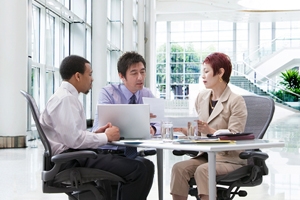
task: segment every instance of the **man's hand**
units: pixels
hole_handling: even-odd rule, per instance
[[[112,127],[112,125],[109,121],[107,124],[101,127],[97,130],[96,129],[95,133],[104,133],[106,129]]]
[[[111,126],[113,127],[110,127],[105,130],[105,135],[106,133],[109,142],[114,141],[116,141],[120,139],[120,137],[119,128],[115,126]]]

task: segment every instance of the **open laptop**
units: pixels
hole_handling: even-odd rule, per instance
[[[120,131],[120,136],[125,139],[150,139],[150,110],[149,105],[141,104],[98,104],[97,106],[98,112],[99,126],[102,126],[109,122],[111,122],[113,126],[117,126]]]

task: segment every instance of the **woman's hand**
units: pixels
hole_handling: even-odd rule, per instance
[[[206,122],[200,120],[196,120],[197,122],[198,132],[205,134],[213,134],[215,131],[215,129],[210,128]]]

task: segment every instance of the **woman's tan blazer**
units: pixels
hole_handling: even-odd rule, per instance
[[[196,99],[195,103],[195,107],[199,117],[199,120],[207,122],[210,127],[217,130],[222,129],[229,129],[233,133],[243,132],[244,131],[247,118],[247,111],[245,102],[242,96],[233,93],[230,89],[228,85],[219,99],[210,116],[209,113],[209,104],[210,98],[212,91],[210,90],[205,90],[199,93]],[[234,163],[241,164],[246,164],[244,160],[240,159],[238,156],[241,151],[228,151],[222,152],[217,153],[216,160],[218,161]],[[204,136],[205,134],[200,133]]]

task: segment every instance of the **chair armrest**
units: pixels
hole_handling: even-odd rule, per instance
[[[61,169],[62,164],[66,163],[72,160],[83,158],[92,158],[92,159],[97,157],[97,154],[93,151],[85,150],[80,151],[68,152],[65,153],[52,156],[51,160],[54,164],[53,168],[51,170],[47,171],[42,171],[42,180],[45,181],[50,181],[54,179],[54,178]]]
[[[265,160],[268,159],[269,155],[268,157],[268,154],[265,153],[260,151],[243,151],[245,152],[241,152],[239,155],[240,158],[243,159],[256,158],[261,160]]]
[[[178,156],[189,155],[187,156],[193,157],[197,156],[199,152],[198,151],[194,151],[182,150],[173,150],[173,155]]]
[[[91,151],[84,150],[86,151],[81,151],[69,152],[61,154],[59,154],[52,156],[51,161],[55,163],[56,164],[60,164],[65,163],[72,160],[83,158],[96,158],[97,156],[97,155],[95,152]]]

